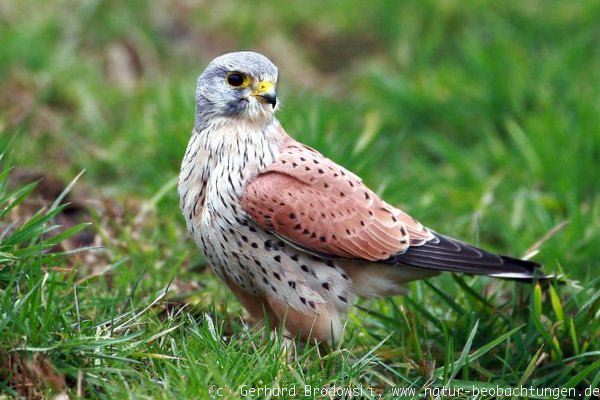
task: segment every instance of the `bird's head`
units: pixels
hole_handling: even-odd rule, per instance
[[[213,118],[220,117],[246,119],[253,122],[272,121],[278,104],[275,88],[277,83],[278,69],[269,59],[258,53],[245,51],[225,54],[212,60],[198,79],[196,94],[197,122],[202,123],[208,122]]]

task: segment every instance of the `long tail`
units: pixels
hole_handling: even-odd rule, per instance
[[[530,281],[534,279],[548,279],[553,277],[545,275],[538,270],[542,266],[535,262],[494,254],[452,238],[441,235],[434,232],[434,238],[422,245],[409,247],[405,252],[397,254],[389,258],[386,262],[394,265],[401,264],[423,268],[444,271],[485,275],[505,279],[524,281]]]

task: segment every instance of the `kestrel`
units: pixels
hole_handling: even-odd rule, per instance
[[[409,281],[433,276],[445,271],[515,279],[531,279],[540,265],[534,262],[494,254],[435,232],[381,199],[353,173],[288,135],[275,116],[278,106],[276,91],[279,70],[268,58],[255,52],[235,52],[215,58],[199,77],[196,92],[196,107],[194,127],[181,167],[178,186],[180,203],[189,231],[209,262],[212,269],[230,288],[252,317],[260,321],[266,318],[272,328],[280,326],[291,336],[323,342],[337,341],[341,334],[344,315],[357,297],[387,296],[402,293],[403,287]]]

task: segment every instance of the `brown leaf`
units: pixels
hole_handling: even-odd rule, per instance
[[[66,388],[65,379],[64,375],[58,372],[47,357],[37,353],[32,356],[19,352],[13,352],[6,354],[0,353],[0,379],[6,382],[13,389],[22,396],[29,399],[43,399],[48,388],[58,394],[63,393]]]

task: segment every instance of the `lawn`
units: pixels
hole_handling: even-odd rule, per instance
[[[600,196],[600,3],[596,1],[408,1],[348,2],[118,1],[0,1],[0,327],[0,398],[42,398],[65,394],[73,398],[277,398],[344,397],[338,390],[357,390],[367,398],[397,398],[405,388],[405,398],[432,398],[444,388],[441,398],[470,398],[474,389],[481,399],[502,397],[492,390],[523,388],[514,398],[565,398],[600,387]],[[312,345],[300,346],[293,361],[282,355],[282,339],[249,329],[243,308],[209,268],[189,237],[178,206],[175,182],[193,122],[195,81],[212,57],[243,48],[266,53],[280,68],[281,122],[288,132],[359,175],[384,198],[436,230],[502,253],[517,256],[533,255],[546,272],[564,275],[561,284],[523,284],[480,277],[446,275],[410,284],[406,296],[360,302],[348,318],[344,341],[327,353]]]

